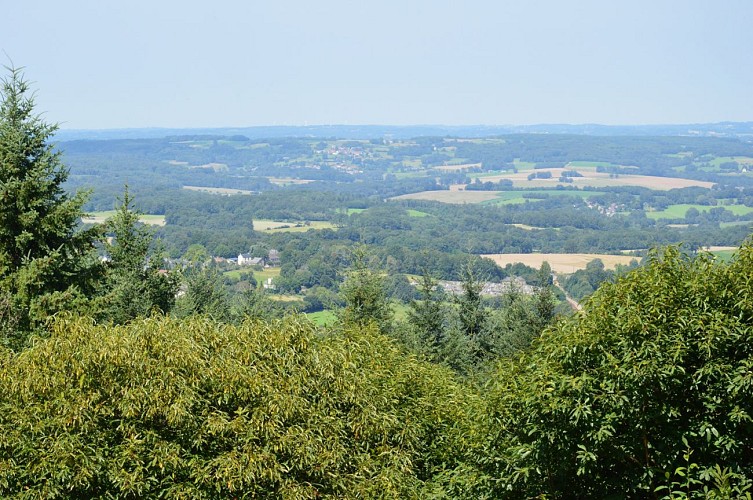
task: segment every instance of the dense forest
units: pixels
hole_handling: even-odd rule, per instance
[[[29,498],[628,498],[750,498],[753,485],[753,286],[753,241],[749,237],[750,192],[745,180],[752,145],[739,139],[536,136],[496,138],[494,144],[427,137],[388,147],[385,158],[363,153],[370,146],[385,148],[385,140],[350,142],[285,139],[256,142],[245,137],[203,137],[192,158],[176,151],[197,137],[69,143],[64,151],[51,142],[56,128],[36,115],[33,93],[20,71],[12,69],[2,82],[0,118],[0,495]],[[630,165],[647,175],[698,172],[715,178],[714,185],[655,190],[643,187],[557,188],[506,191],[527,196],[520,201],[497,193],[490,203],[447,204],[434,200],[384,198],[427,190],[461,192],[475,169],[497,171],[582,161],[587,154],[597,155],[613,181]],[[582,302],[580,312],[566,310],[548,261],[536,268],[518,263],[501,267],[479,253],[586,252],[605,254],[631,250],[635,262],[612,271],[599,259],[562,278],[564,290]],[[335,168],[308,168],[311,154],[350,157]],[[244,268],[226,259],[241,252],[273,263]],[[298,310],[332,310],[332,321],[320,326]],[[701,249],[714,245],[740,247],[726,260]],[[678,221],[648,214],[692,204]],[[183,189],[187,186],[250,191],[232,195]],[[87,220],[85,210],[110,209],[103,222]],[[299,169],[317,170],[322,179],[291,177]],[[256,280],[273,273],[275,293]],[[158,229],[145,225],[148,216],[165,216]],[[462,163],[446,165],[441,156],[462,155]],[[108,189],[101,190],[105,166],[112,175]],[[676,154],[690,143],[693,155],[663,156]],[[484,293],[493,284],[504,293]]]

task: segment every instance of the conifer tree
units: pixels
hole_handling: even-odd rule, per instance
[[[162,257],[160,250],[152,251],[154,236],[152,231],[140,222],[140,213],[134,208],[133,199],[126,186],[122,202],[115,215],[106,222],[107,232],[112,235],[112,243],[106,243],[106,249],[110,260],[107,266],[107,278],[105,282],[105,292],[98,314],[104,318],[120,324],[141,316],[145,316],[156,310],[167,313],[174,305],[178,282],[177,276],[160,272]]]
[[[344,324],[364,326],[369,323],[375,323],[383,333],[388,332],[392,325],[392,312],[385,291],[383,275],[369,267],[365,247],[359,246],[353,250],[353,262],[341,287],[341,293],[345,306],[340,312],[340,319]]]
[[[444,305],[439,293],[437,280],[432,277],[426,270],[422,276],[418,289],[421,297],[420,301],[411,301],[411,308],[408,312],[408,319],[410,323],[417,332],[422,349],[431,354],[436,354],[441,346],[445,339],[446,317]]]
[[[61,161],[61,154],[50,141],[58,126],[44,122],[35,111],[34,96],[20,69],[11,67],[0,85],[0,293],[6,312],[14,317],[17,324],[12,331],[2,332],[4,344],[17,348],[23,346],[30,332],[42,326],[49,316],[60,310],[83,307],[94,286],[98,263],[92,245],[98,236],[98,228],[80,230],[79,224],[87,194],[82,192],[71,197],[62,187],[68,176],[68,170]]]

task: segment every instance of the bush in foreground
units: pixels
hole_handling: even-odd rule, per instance
[[[306,322],[294,319],[278,322],[225,326],[200,318],[179,321],[157,317],[118,327],[94,326],[85,319],[59,319],[51,335],[20,354],[2,351],[0,378],[0,495],[32,497],[108,497],[231,498],[240,496],[294,498],[333,497],[424,497],[431,491],[433,478],[459,454],[453,444],[472,398],[457,385],[449,372],[402,355],[389,340],[370,329],[323,335]]]
[[[500,366],[491,391],[485,418],[478,426],[489,431],[468,468],[476,473],[475,495],[517,498],[544,496],[555,498],[748,498],[753,475],[753,248],[749,242],[742,246],[731,264],[719,263],[708,256],[689,258],[674,248],[654,253],[648,264],[613,283],[603,285],[589,300],[583,312],[545,332],[532,351]]]

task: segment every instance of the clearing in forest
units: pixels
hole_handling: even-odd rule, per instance
[[[253,219],[253,226],[255,231],[274,232],[305,232],[311,229],[334,229],[335,227],[332,223],[325,221],[278,221],[263,219]]]

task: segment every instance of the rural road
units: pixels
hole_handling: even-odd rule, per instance
[[[581,311],[582,307],[578,302],[568,295],[565,289],[561,286],[559,282],[556,274],[552,273],[553,280],[553,284],[558,288],[563,291],[565,296],[566,300],[572,309],[576,311]]]

